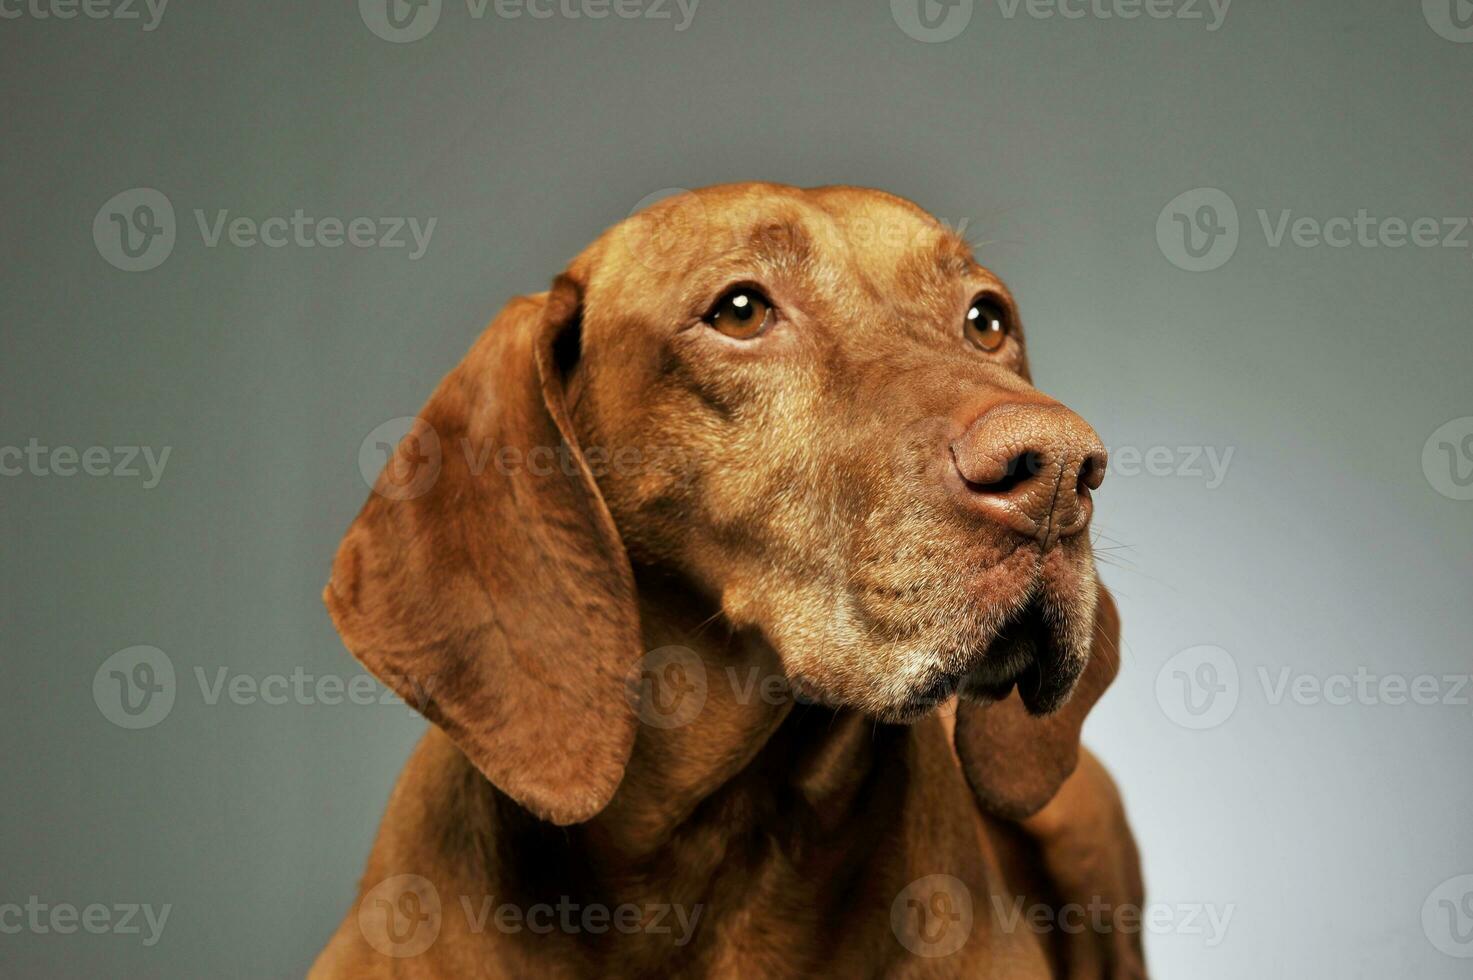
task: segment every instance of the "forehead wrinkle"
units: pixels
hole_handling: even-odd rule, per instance
[[[907,252],[896,265],[896,275],[901,288],[895,300],[906,309],[920,308],[930,310],[951,305],[955,298],[955,285],[970,277],[973,268],[968,258],[958,254],[954,248],[941,245]]]
[[[808,256],[790,249],[779,249],[774,252],[753,249],[745,246],[726,253],[710,257],[696,274],[688,278],[696,294],[702,298],[731,283],[743,280],[752,280],[758,285],[815,286],[819,280],[812,274],[814,265]]]
[[[711,273],[716,266],[728,269],[740,266],[752,266],[775,272],[801,266],[810,260],[814,249],[813,237],[796,217],[792,216],[792,202],[764,202],[765,206],[755,207],[745,199],[722,210],[712,210],[701,239],[705,247],[691,252],[688,274]]]
[[[870,267],[874,262],[874,249],[853,241],[845,226],[826,207],[813,207],[811,217],[821,228],[822,249],[810,264],[811,278],[823,287],[824,293],[835,306],[834,312],[841,317],[857,318],[863,313],[863,300],[886,310],[893,305],[887,295],[887,283],[879,281]]]
[[[819,246],[817,238],[804,224],[801,218],[768,213],[748,222],[729,221],[721,237],[728,242],[726,247],[711,250],[699,261],[688,280],[703,295],[736,280],[751,279],[759,283],[781,284],[811,292],[816,297],[833,297],[836,283],[827,273],[832,263],[819,261]]]
[[[836,215],[822,208],[824,219],[837,230],[832,239],[839,244],[847,273],[860,294],[899,321],[913,320],[918,309],[934,315],[952,300],[946,284],[969,278],[978,268],[967,243],[943,223],[910,202],[884,195],[882,205],[860,212],[862,221],[847,213]],[[842,221],[849,221],[860,234],[852,241]],[[898,240],[888,229],[909,228]]]
[[[748,230],[744,241],[735,251],[736,256],[776,272],[802,268],[812,260],[814,247],[813,238],[800,222],[793,219],[776,218],[758,222]]]

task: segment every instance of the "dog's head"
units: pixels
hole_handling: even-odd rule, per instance
[[[423,708],[500,788],[540,815],[564,823],[588,818],[612,796],[631,748],[635,718],[624,698],[624,674],[640,655],[632,565],[674,573],[711,599],[733,626],[761,631],[803,696],[896,722],[914,719],[958,688],[968,701],[958,718],[957,748],[980,799],[995,811],[1018,817],[1040,807],[1072,768],[1083,715],[1114,674],[1113,613],[1097,585],[1087,527],[1106,458],[1095,434],[1079,417],[1031,387],[1021,320],[1006,286],[975,262],[966,243],[912,204],[872,190],[736,185],[674,196],[614,227],[571,263],[547,295],[514,301],[436,391],[343,544],[325,597],[349,648],[402,693],[427,692]]]

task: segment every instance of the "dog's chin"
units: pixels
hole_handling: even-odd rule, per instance
[[[1088,632],[1082,632],[1077,625],[1086,612],[1079,610],[1070,615],[1051,608],[1041,595],[1036,595],[997,629],[993,639],[978,653],[965,659],[968,666],[956,672],[939,672],[896,703],[874,713],[883,722],[905,725],[919,720],[954,696],[983,704],[1005,700],[1016,689],[1027,712],[1039,717],[1055,712],[1068,701],[1088,659]],[[1087,616],[1092,621],[1092,608]]]

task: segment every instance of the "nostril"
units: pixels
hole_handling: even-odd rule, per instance
[[[1009,459],[1004,468],[1003,474],[995,480],[984,482],[968,481],[969,487],[978,492],[993,494],[1007,494],[1024,484],[1043,471],[1046,461],[1042,454],[1034,451],[1026,451]]]
[[[1106,468],[1106,458],[1102,452],[1093,452],[1086,457],[1081,467],[1077,485],[1077,490],[1081,495],[1090,490],[1098,489],[1103,482]]]

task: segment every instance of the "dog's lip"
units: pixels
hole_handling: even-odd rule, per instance
[[[914,720],[924,715],[959,692],[962,681],[961,675],[952,674],[944,676],[914,691],[901,703],[888,713],[889,717],[902,722]]]
[[[968,699],[985,703],[997,702],[1005,699],[1012,693],[1018,681],[1014,678],[1001,681],[991,682],[968,680],[963,692]]]
[[[1035,595],[999,631],[987,648],[981,660],[963,679],[961,693],[970,699],[983,702],[1002,701],[1016,688],[1025,707],[1032,715],[1046,715],[1058,709],[1069,698],[1079,674],[1076,658],[1061,646],[1045,615],[1041,599]]]
[[[1021,700],[1029,713],[1035,716],[1051,714],[1064,704],[1072,692],[1077,675],[1069,674],[1057,669],[1047,669],[1036,660],[1018,680],[1017,685]]]

